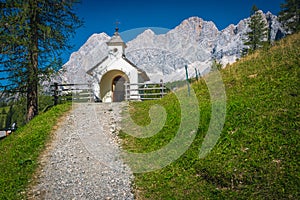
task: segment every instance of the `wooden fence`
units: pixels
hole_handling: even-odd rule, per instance
[[[66,101],[83,102],[91,102],[93,99],[93,93],[92,91],[91,84],[84,83],[82,84],[63,84],[55,83],[50,87],[52,88],[54,105],[56,105],[60,102]]]
[[[132,84],[128,83],[123,84],[125,85],[125,99],[126,101],[137,100],[153,100],[160,99],[167,94],[168,90],[165,86],[163,82],[159,82],[161,83],[136,83]]]
[[[65,101],[82,102],[92,102],[94,99],[91,84],[63,84],[55,83],[50,87],[52,88],[54,105]],[[135,84],[126,83],[124,84],[125,88],[125,101],[140,100],[153,100],[160,99],[168,93],[168,89],[165,87],[164,83],[160,82],[161,83],[133,83]]]

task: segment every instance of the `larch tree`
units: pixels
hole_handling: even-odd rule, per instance
[[[281,4],[281,10],[279,13],[279,20],[283,25],[288,34],[292,34],[296,32],[300,31],[300,0],[286,0],[284,4]]]
[[[254,4],[251,11],[251,14],[250,21],[248,25],[250,30],[246,33],[246,38],[248,38],[244,41],[244,45],[248,46],[251,51],[253,51],[261,47],[267,42],[268,38],[268,24],[266,20],[263,16],[263,13],[260,11],[258,9]]]
[[[74,35],[76,29],[82,25],[82,20],[75,14],[74,7],[79,2],[76,0],[0,0],[1,11],[0,12],[0,64],[0,72],[5,76],[0,79],[5,79],[4,84],[0,85],[5,91],[16,92],[26,94],[27,106],[26,120],[29,121],[38,114],[38,86],[41,79],[57,69],[62,65],[62,61],[61,56],[62,52],[71,49],[72,45],[69,45],[69,38]]]

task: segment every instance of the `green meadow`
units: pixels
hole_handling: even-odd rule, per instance
[[[226,91],[226,120],[221,134],[216,144],[209,154],[203,158],[199,158],[199,152],[208,128],[211,117],[211,101],[209,92],[204,79],[192,81],[192,88],[196,93],[199,104],[200,119],[196,136],[189,148],[181,157],[164,168],[145,173],[136,173],[134,181],[134,191],[137,199],[282,199],[299,199],[300,173],[300,127],[300,105],[299,91],[300,83],[300,34],[295,34],[277,42],[272,46],[261,49],[228,66],[220,71]],[[170,94],[160,100],[131,103],[130,112],[136,124],[141,125],[148,125],[151,121],[148,113],[151,106],[159,104],[164,107],[167,113],[166,122],[161,130],[153,136],[148,138],[139,138],[128,135],[121,131],[119,135],[123,142],[123,148],[129,152],[138,153],[147,153],[164,148],[175,136],[180,124],[180,106],[174,94]],[[182,91],[188,88],[181,88]]]
[[[41,153],[44,151],[46,143],[50,140],[53,128],[58,122],[61,116],[69,110],[71,109],[71,104],[62,104],[51,108],[51,109],[46,112],[40,114],[24,126],[20,127],[17,131],[0,141],[0,199],[25,199],[26,195],[25,191],[27,186],[29,185],[33,175],[38,166],[38,159]]]

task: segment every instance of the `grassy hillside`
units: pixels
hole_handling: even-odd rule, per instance
[[[71,104],[63,104],[51,108],[49,111],[39,115],[27,124],[19,129],[11,135],[0,141],[0,199],[24,199],[24,191],[30,180],[38,164],[37,160],[39,156],[44,149],[45,143],[49,140],[52,129],[62,115],[71,108]]]
[[[3,130],[8,128],[15,122],[17,123],[18,127],[23,127],[26,123],[26,99],[21,97],[18,101],[14,102],[4,103],[6,102],[0,102],[1,106],[0,107],[0,130]],[[45,111],[48,106],[53,104],[53,97],[51,96],[39,95],[39,113],[41,113]]]
[[[225,85],[227,99],[226,122],[220,138],[210,154],[203,159],[199,159],[198,154],[204,137],[207,132],[211,109],[209,94],[205,82],[201,80],[192,86],[198,96],[201,118],[196,138],[188,150],[177,160],[163,169],[147,173],[135,174],[135,194],[138,199],[299,199],[300,173],[300,130],[299,125],[300,109],[300,98],[299,94],[300,80],[300,33],[288,37],[269,49],[264,49],[242,59],[236,63],[220,71]],[[148,111],[151,105],[159,104],[165,107],[168,114],[167,121],[163,129],[153,137],[144,139],[137,138],[121,133],[124,143],[124,148],[133,152],[149,152],[164,146],[174,137],[180,122],[180,112],[178,103],[174,95],[168,95],[163,100],[134,103],[131,111],[137,124],[145,124],[149,123]]]

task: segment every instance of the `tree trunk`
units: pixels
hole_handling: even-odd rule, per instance
[[[37,65],[37,61],[36,59],[36,63],[31,67],[33,71],[34,72],[30,74],[30,76],[27,88],[27,114],[26,121],[28,122],[32,119],[37,115],[38,115],[38,96],[37,77],[37,71],[36,69]],[[32,58],[35,59],[36,56],[32,54]]]
[[[29,59],[30,61],[28,67],[28,76],[27,95],[27,112],[26,121],[28,122],[32,119],[37,115],[38,115],[38,15],[37,2],[35,1],[31,1],[32,4],[30,4],[31,8],[30,24],[31,44],[29,48]]]

